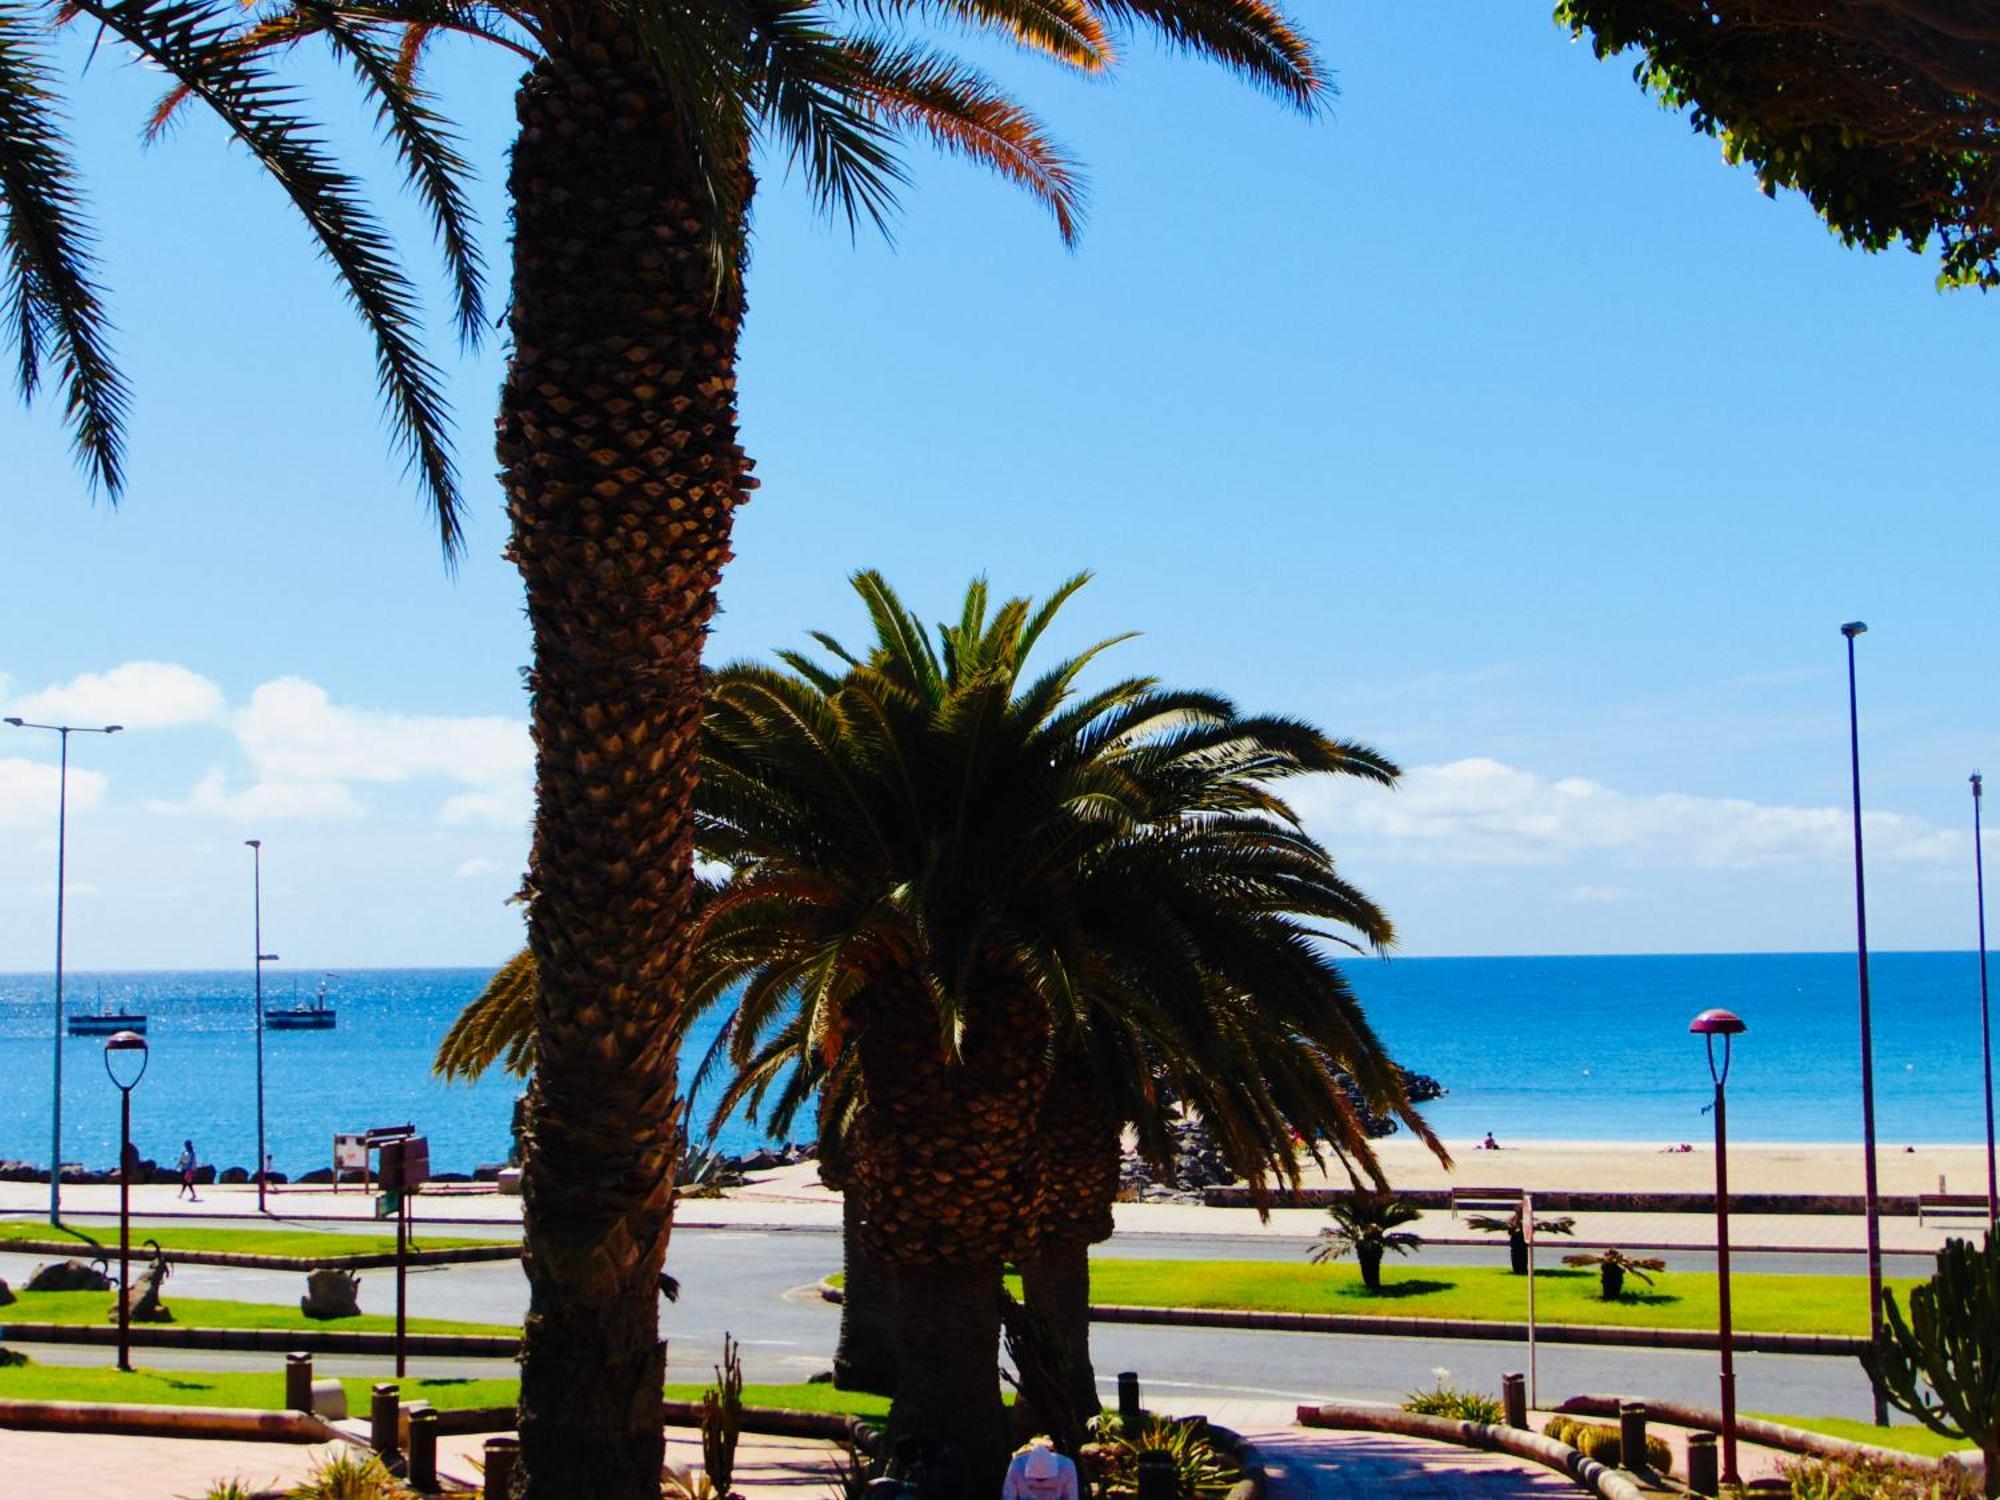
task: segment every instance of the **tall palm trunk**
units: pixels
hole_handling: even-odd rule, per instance
[[[968,1496],[998,1493],[1008,1449],[998,1380],[1002,1262],[1034,1227],[1031,1136],[1045,1081],[1046,1019],[1032,1000],[1015,994],[967,1007],[971,1017],[956,1059],[945,1052],[934,1002],[919,989],[872,987],[861,1006],[858,1053],[868,1102],[865,1148],[853,1162],[863,1242],[893,1266],[896,1275],[897,1385],[889,1426],[892,1442],[911,1436],[926,1453],[927,1468],[946,1461]]]
[[[1069,1400],[1079,1421],[1095,1416],[1100,1406],[1090,1348],[1090,1294],[1088,1246],[1110,1238],[1114,1228],[1112,1210],[1118,1189],[1122,1122],[1107,1109],[1087,1054],[1074,1048],[1062,1055],[1036,1120],[1035,1157],[1041,1174],[1035,1240],[1017,1252],[1025,1301],[1060,1347]]]
[[[692,801],[700,707],[700,650],[748,465],[736,443],[733,366],[740,301],[717,294],[670,102],[630,48],[594,42],[583,28],[559,39],[522,81],[510,184],[515,209],[511,355],[497,446],[535,646],[530,684],[539,802],[529,873],[529,940],[537,961],[536,1066],[528,1107],[524,1262],[531,1293],[522,1354],[520,1495],[658,1500],[662,1452],[657,1284],[669,1233],[677,1061],[666,1022],[680,1002],[692,876]]]
[[[858,1119],[849,1128],[848,1138],[834,1145],[823,1131],[819,1173],[826,1186],[842,1193],[843,1284],[840,1325],[833,1369],[836,1388],[893,1396],[896,1378],[895,1269],[870,1246],[863,1232],[862,1198],[851,1177],[852,1154],[861,1147],[862,1120]]]

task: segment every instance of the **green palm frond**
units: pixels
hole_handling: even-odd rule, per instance
[[[17,390],[25,401],[33,398],[41,386],[44,366],[52,363],[75,452],[96,487],[115,501],[122,488],[123,427],[129,397],[109,353],[109,322],[96,281],[95,254],[79,182],[69,155],[51,71],[43,52],[46,33],[31,6],[0,0],[0,347],[12,346]]]

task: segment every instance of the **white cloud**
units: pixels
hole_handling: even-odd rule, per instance
[[[237,823],[276,821],[328,822],[357,820],[366,814],[363,805],[348,786],[339,782],[261,781],[239,791],[231,791],[227,774],[218,768],[209,771],[183,802],[158,800],[148,803],[148,811],[169,815],[196,814],[222,818]]]
[[[334,705],[324,688],[299,678],[282,678],[259,686],[232,722],[245,753],[262,778],[295,782],[396,782],[433,775],[483,789],[525,780],[533,759],[525,723],[497,716],[417,716]]]
[[[221,713],[225,698],[217,684],[179,664],[133,660],[101,673],[88,673],[13,702],[10,713],[24,718],[98,726],[115,723],[129,729],[159,729],[209,722]]]
[[[1841,858],[1851,847],[1851,825],[1846,808],[1795,806],[1675,793],[1625,793],[1578,776],[1553,779],[1490,759],[1478,758],[1411,769],[1394,792],[1353,783],[1328,782],[1301,797],[1301,811],[1330,832],[1337,850],[1362,839],[1374,857],[1441,864],[1554,865],[1596,855],[1633,868],[1743,869]],[[1889,862],[1927,863],[1964,857],[1964,836],[1915,817],[1882,811],[1864,816],[1870,858]]]
[[[58,814],[59,772],[57,764],[14,757],[0,757],[0,826],[34,827],[46,823],[52,828]],[[100,772],[72,767],[68,779],[68,800],[71,811],[89,810],[102,802],[108,779]]]
[[[458,793],[446,799],[439,811],[439,821],[447,826],[485,826],[514,829],[524,827],[532,818],[533,804],[531,787],[524,781],[493,790]]]

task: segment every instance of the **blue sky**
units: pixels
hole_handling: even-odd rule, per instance
[[[1933,290],[1928,261],[1844,251],[1796,200],[1774,200],[1549,22],[1546,4],[1400,6],[1371,2],[1306,13],[1343,90],[1330,119],[1302,122],[1216,72],[1138,43],[1116,82],[1079,82],[1013,59],[998,64],[1089,165],[1091,221],[1071,254],[1032,205],[969,168],[918,152],[894,246],[818,224],[780,162],[764,164],[742,381],[744,434],[765,485],[742,517],[716,647],[736,656],[859,625],[843,576],[874,564],[933,614],[981,570],[1002,589],[1042,591],[1079,567],[1100,575],[1069,613],[1069,643],[1136,628],[1120,662],[1369,740],[1411,770],[1397,794],[1311,789],[1301,800],[1348,870],[1392,910],[1409,954],[1823,949],[1850,941],[1841,619],[1862,616],[1873,928],[1887,947],[1969,946],[1971,851],[1965,777],[2000,738],[1991,671],[1999,302]],[[107,968],[235,964],[247,950],[248,836],[266,839],[273,942],[301,965],[497,962],[514,942],[529,793],[519,673],[528,645],[503,535],[488,439],[503,349],[460,359],[436,319],[458,409],[471,549],[453,578],[381,432],[364,341],[276,191],[203,120],[142,151],[136,124],[157,80],[102,55],[80,87],[77,137],[91,177],[135,404],[127,501],[92,504],[51,407],[1,406],[0,711],[105,713],[134,727],[76,755],[70,962]],[[0,970],[46,967],[54,879],[49,745],[0,738]],[[434,74],[479,163],[487,250],[505,285],[503,171],[513,71],[496,58],[444,53]],[[326,88],[335,134],[380,167],[352,97]],[[426,250],[418,217],[393,204],[413,257]]]

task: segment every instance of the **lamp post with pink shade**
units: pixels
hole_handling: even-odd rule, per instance
[[[1720,1388],[1722,1414],[1722,1482],[1738,1484],[1736,1406],[1732,1319],[1727,1170],[1726,1082],[1730,1068],[1733,1038],[1747,1030],[1745,1022],[1727,1009],[1708,1009],[1696,1016],[1689,1026],[1690,1033],[1703,1036],[1715,1092],[1713,1110],[1715,1126],[1717,1249],[1719,1304]],[[1719,1066],[1714,1045],[1717,1037],[1722,1037],[1723,1049]]]

